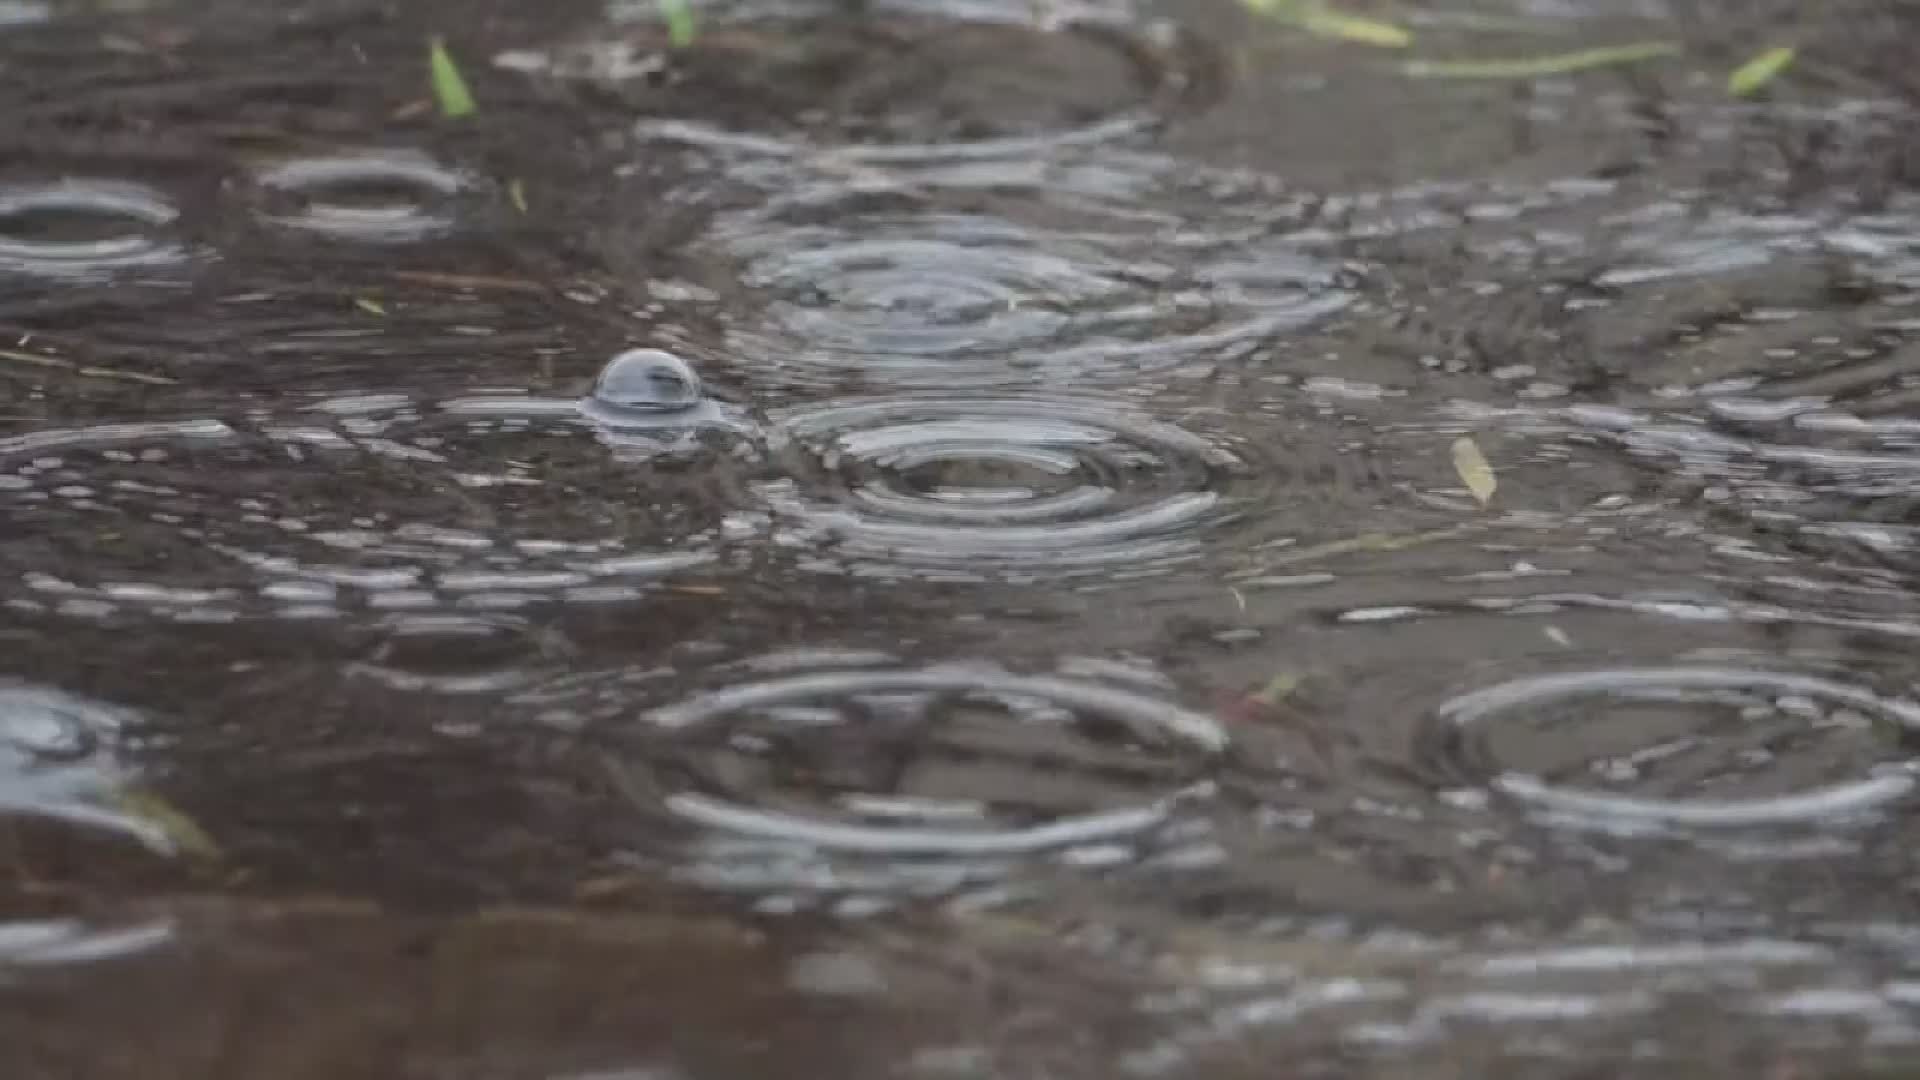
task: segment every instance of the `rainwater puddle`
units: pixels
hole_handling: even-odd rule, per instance
[[[1306,1075],[1813,1075],[1920,1060],[1912,818],[1920,705],[1916,393],[1915,92],[1874,46],[1920,30],[1900,4],[1806,13],[1798,64],[1750,100],[1725,95],[1729,53],[1780,34],[1751,13],[1690,20],[1646,4],[1432,5],[1402,12],[1414,42],[1389,51],[1218,3],[814,3],[365,5],[3,5],[1,195],[0,451],[0,1072],[70,1076],[332,1075],[567,1078],[1271,1076],[1278,1060]],[[1402,63],[1564,52],[1656,39],[1673,55],[1494,80]],[[466,76],[474,112],[445,116],[425,49],[436,38]]]

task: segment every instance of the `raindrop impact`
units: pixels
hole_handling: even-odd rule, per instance
[[[888,387],[987,387],[1138,380],[1143,375],[1244,354],[1346,307],[1353,299],[1332,265],[1280,235],[1260,237],[1149,232],[1117,219],[1078,231],[985,214],[956,212],[845,188],[778,200],[767,207],[725,222],[712,243],[717,253],[742,261],[744,281],[766,295],[764,316],[735,322],[728,336],[729,349],[752,360],[757,377],[811,385],[858,379]]]
[[[256,174],[263,217],[274,225],[363,242],[407,242],[428,238],[451,230],[456,224],[456,200],[471,186],[465,178],[416,151],[398,150],[289,160]]]
[[[822,569],[872,576],[972,580],[1123,569],[1132,576],[1195,556],[1207,531],[1235,516],[1224,488],[1244,466],[1232,453],[1182,429],[1143,416],[1121,404],[1086,397],[922,395],[881,398],[778,411],[769,418],[775,461],[789,463],[789,475],[760,485],[760,495],[775,515],[778,542],[811,552]]]
[[[507,52],[495,58],[496,65],[529,74],[597,84],[616,93],[630,92],[643,113],[640,136],[715,150],[792,155],[825,152],[862,164],[902,164],[1028,156],[1123,139],[1150,129],[1196,98],[1212,58],[1174,25],[1086,6],[1052,12],[1041,21],[1029,5],[995,0],[955,7],[882,0],[852,20],[760,3],[703,13],[707,26],[689,46],[673,49],[653,4],[613,4],[615,19],[636,23],[631,29],[551,50]],[[726,100],[730,120],[717,124],[683,119],[712,111],[690,106]],[[835,103],[825,123],[818,102]]]
[[[1628,827],[1729,827],[1807,823],[1854,818],[1902,799],[1915,787],[1914,762],[1900,750],[1900,742],[1920,729],[1920,705],[1820,677],[1759,670],[1678,667],[1571,672],[1513,680],[1454,698],[1437,709],[1435,721],[1443,726],[1436,752],[1456,772],[1474,777],[1517,803],[1567,820]]]
[[[78,278],[111,276],[115,272],[174,264],[187,258],[186,247],[167,232],[179,218],[179,211],[163,194],[144,186],[108,181],[69,180],[51,184],[0,188],[0,270],[41,277]]]
[[[365,660],[352,666],[353,673],[399,690],[465,694],[497,693],[522,686],[559,646],[556,636],[538,631],[525,620],[503,615],[418,613],[386,617],[379,629],[379,641]]]
[[[1137,688],[1066,675],[1023,674],[980,662],[904,666],[879,660],[869,666],[792,670],[745,680],[644,714],[640,731],[651,766],[670,758],[692,782],[663,796],[664,810],[709,832],[690,875],[713,884],[753,890],[810,881],[808,888],[946,889],[1000,874],[1007,859],[1065,854],[1092,845],[1152,845],[1154,834],[1178,815],[1178,803],[1227,743],[1227,732],[1213,719]],[[815,858],[856,860],[836,868]]]

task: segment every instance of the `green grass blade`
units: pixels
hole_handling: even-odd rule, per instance
[[[1307,11],[1297,22],[1305,31],[1319,36],[1386,48],[1404,48],[1411,44],[1413,35],[1399,26],[1379,20],[1345,14],[1324,7]]]
[[[1673,41],[1646,41],[1532,57],[1477,60],[1420,60],[1408,62],[1403,68],[1405,75],[1416,78],[1497,80],[1542,78],[1678,55],[1681,47]]]
[[[476,105],[457,64],[446,49],[443,40],[436,36],[429,40],[429,59],[432,87],[442,114],[449,118],[458,118],[474,114]]]
[[[697,35],[697,22],[689,0],[658,0],[658,6],[667,26],[669,43],[676,48],[685,48],[692,45]]]
[[[1345,13],[1319,0],[1242,0],[1243,5],[1253,13],[1293,25],[1316,36],[1386,48],[1403,48],[1412,43],[1412,34],[1399,26],[1385,21]]]
[[[1796,49],[1788,46],[1770,48],[1756,55],[1739,66],[1729,75],[1727,83],[1728,92],[1735,97],[1745,97],[1753,95],[1770,83],[1791,65],[1796,55]]]

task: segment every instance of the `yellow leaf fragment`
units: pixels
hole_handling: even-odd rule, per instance
[[[1270,679],[1261,689],[1250,695],[1251,699],[1270,707],[1276,705],[1295,691],[1303,681],[1299,675],[1283,671]]]
[[[1467,488],[1477,501],[1484,506],[1490,501],[1497,488],[1497,481],[1492,467],[1475,441],[1470,437],[1463,437],[1455,440],[1451,448],[1452,461],[1456,471]]]
[[[220,849],[207,833],[192,819],[157,795],[147,791],[135,789],[122,789],[112,793],[110,801],[114,809],[149,826],[181,853],[196,858],[212,860],[221,857]]]

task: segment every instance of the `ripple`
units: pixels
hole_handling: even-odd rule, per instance
[[[986,0],[963,7],[881,1],[854,20],[823,18],[816,9],[757,4],[703,11],[702,35],[688,48],[671,48],[650,4],[634,8],[644,22],[630,30],[552,49],[500,54],[495,65],[532,74],[592,83],[629,96],[645,116],[638,128],[640,136],[719,150],[790,155],[828,151],[845,160],[876,164],[1023,157],[1071,146],[1110,142],[1153,129],[1175,110],[1195,101],[1208,70],[1200,45],[1171,23],[1144,20],[1119,5],[1084,4],[1048,15],[1043,26],[1030,6],[1008,0]],[[717,114],[718,122],[693,122],[682,117]]]
[[[719,255],[743,262],[743,281],[766,295],[766,314],[753,322],[733,321],[729,350],[752,362],[750,374],[809,384],[861,381],[887,387],[969,387],[1127,378],[1193,364],[1213,364],[1246,354],[1349,305],[1354,295],[1342,286],[1337,268],[1281,234],[1205,234],[1146,230],[1115,217],[1079,230],[992,214],[951,211],[913,197],[877,198],[848,187],[824,193],[816,189],[722,220],[710,243]]]
[[[1703,215],[1679,201],[1662,202],[1605,220],[1603,224],[1624,230],[1617,251],[1623,263],[1604,272],[1596,280],[1608,286],[1629,286],[1724,274],[1761,267],[1784,253],[1816,251],[1819,222],[1813,218],[1790,215],[1753,215],[1719,212]]]
[[[137,719],[132,713],[55,689],[10,681],[0,684],[0,815],[26,815],[132,838],[152,850],[170,855],[178,846],[165,830],[143,819],[114,808],[115,797],[122,792],[129,775],[114,753]]]
[[[264,219],[278,226],[364,242],[411,242],[450,231],[456,223],[456,200],[471,187],[469,180],[416,151],[395,150],[295,159],[266,168],[254,177]]]
[[[66,967],[108,961],[146,953],[173,942],[176,928],[170,920],[162,919],[122,926],[93,926],[75,919],[38,919],[0,922],[0,969]]]
[[[742,457],[717,450],[684,468],[637,471],[629,463],[639,436],[607,431],[573,400],[477,395],[421,406],[402,400],[358,400],[284,416],[116,425],[37,431],[0,440],[0,501],[13,525],[0,557],[0,598],[16,610],[92,618],[136,613],[190,623],[250,617],[335,618],[355,610],[383,613],[502,613],[537,604],[617,602],[634,599],[662,578],[715,561],[729,514],[747,504]],[[648,431],[648,446],[699,442],[697,431]]]
[[[1236,516],[1222,488],[1244,466],[1233,454],[1172,425],[1157,422],[1113,402],[1083,398],[925,395],[854,400],[831,406],[797,408],[770,414],[772,452],[793,459],[792,476],[761,484],[761,496],[775,514],[778,542],[816,550],[826,567],[875,576],[933,576],[962,580],[1125,569],[1131,575],[1197,555],[1204,532]]]
[[[430,613],[393,615],[382,623],[380,641],[366,660],[352,666],[351,672],[399,690],[470,694],[496,693],[525,685],[558,644],[523,620],[508,616]]]
[[[985,663],[939,663],[916,667],[882,661],[859,667],[793,670],[708,692],[643,714],[650,762],[670,757],[693,782],[663,797],[666,811],[711,831],[690,876],[732,888],[899,889],[942,891],[1006,873],[1001,860],[1118,845],[1121,859],[1171,821],[1177,805],[1228,740],[1215,720],[1133,687],[1066,675],[1023,674]]]
[[[1913,762],[1897,751],[1898,743],[1920,729],[1920,706],[1819,677],[1755,670],[1679,667],[1569,672],[1514,680],[1454,698],[1436,710],[1433,753],[1457,773],[1479,779],[1515,802],[1564,818],[1621,826],[1728,827],[1811,822],[1859,816],[1905,797],[1914,788]]]
[[[108,276],[118,271],[179,263],[187,257],[186,247],[166,233],[179,217],[179,210],[161,193],[140,185],[106,181],[68,180],[49,184],[0,188],[0,270],[45,277],[80,278]]]
[[[1520,431],[1569,436],[1571,441],[1603,442],[1660,476],[1662,484],[1697,491],[1700,502],[1743,514],[1754,526],[1740,544],[1785,547],[1791,558],[1817,552],[1827,569],[1870,570],[1889,565],[1910,569],[1919,547],[1905,516],[1920,475],[1920,431],[1902,414],[1904,391],[1882,385],[1896,382],[1897,357],[1858,364],[1842,363],[1799,378],[1736,380],[1728,388],[1673,389],[1667,396],[1693,408],[1647,409],[1586,405],[1557,409],[1485,410]],[[1793,393],[1826,387],[1859,391],[1860,401],[1831,403],[1823,393]]]

